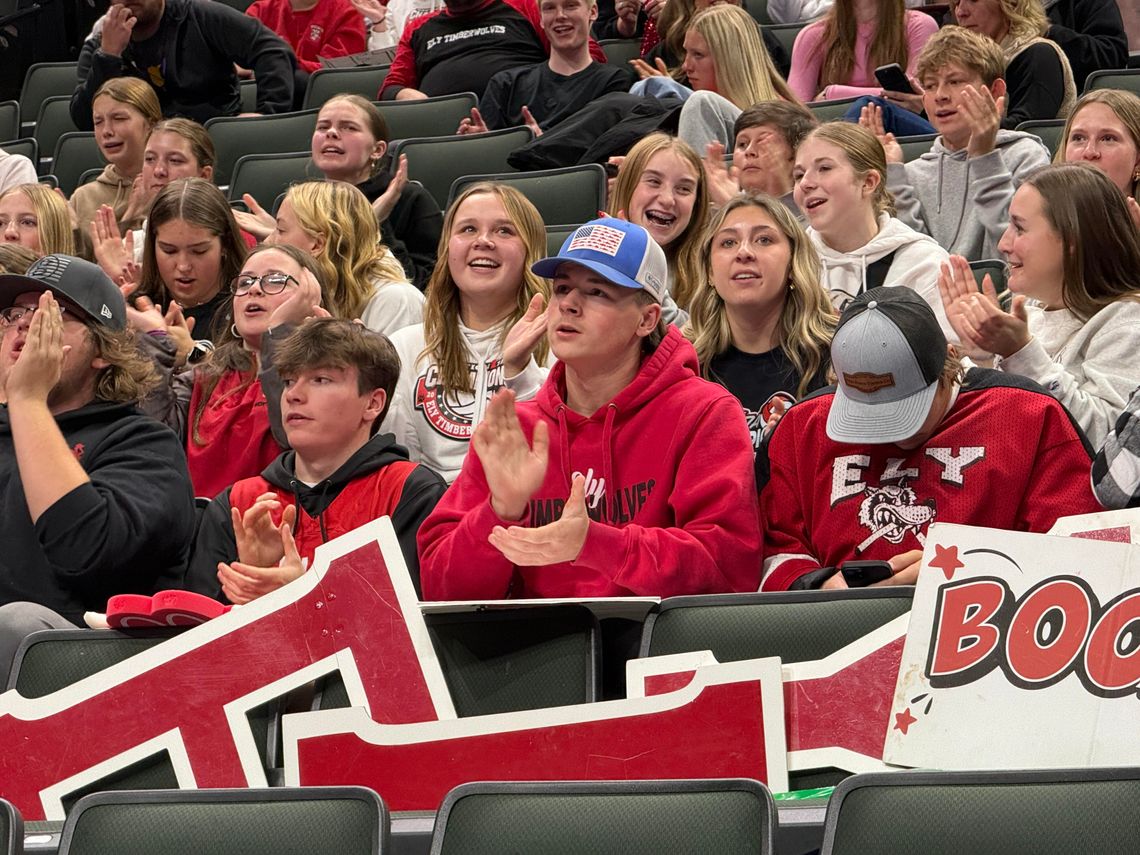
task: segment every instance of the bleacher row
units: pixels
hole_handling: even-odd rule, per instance
[[[381,794],[357,787],[180,790],[169,762],[138,762],[65,797],[66,821],[23,823],[13,806],[0,800],[0,833],[9,853],[31,852],[204,855],[216,852],[269,853],[522,853],[805,853],[929,855],[1011,852],[1056,853],[1133,851],[1140,826],[1140,769],[979,772],[895,772],[846,776],[833,768],[792,775],[791,790],[839,783],[833,794],[798,800],[776,798],[753,780],[469,783],[452,790],[435,815],[388,813]],[[458,714],[467,717],[601,700],[602,676],[616,631],[584,605],[555,604],[514,609],[425,615]],[[636,656],[653,656],[708,649],[722,662],[778,655],[785,664],[821,659],[910,610],[912,588],[863,589],[669,598],[652,607],[645,619]],[[8,687],[28,698],[43,697],[167,640],[175,630],[142,632],[51,630],[28,637],[18,654]],[[281,712],[298,709],[296,698],[279,698],[249,716],[271,783],[281,781],[278,759]],[[335,676],[313,687],[311,709],[347,707],[344,686]],[[619,621],[616,634],[629,634],[629,621]]]

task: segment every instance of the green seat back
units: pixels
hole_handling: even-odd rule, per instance
[[[808,22],[798,22],[790,24],[776,24],[765,26],[762,28],[771,33],[780,43],[789,58],[792,56],[793,49],[795,40],[801,30],[807,26]]]
[[[642,40],[638,38],[613,38],[601,40],[599,44],[607,58],[607,63],[616,67],[629,68],[628,61],[641,57],[641,46]]]
[[[0,140],[13,140],[20,137],[19,103],[15,100],[0,102]]]
[[[665,599],[647,618],[642,637],[641,656],[711,650],[721,663],[778,655],[786,664],[823,658],[910,610],[913,589],[909,587],[852,589],[845,591],[803,591],[678,597]]]
[[[519,191],[534,204],[545,223],[556,224],[582,223],[596,218],[606,204],[606,178],[604,170],[600,164],[583,164],[564,168],[541,171],[462,176],[452,184],[448,201],[449,206],[466,187],[481,181],[495,181],[510,185]]]
[[[840,785],[828,804],[822,855],[992,855],[996,853],[1031,853],[1035,855],[1072,855],[1076,853],[1134,853],[1140,836],[1140,769],[986,772],[895,772],[852,776]]]
[[[392,146],[392,162],[397,162],[400,155],[408,155],[408,177],[420,181],[433,197],[441,209],[445,208],[452,183],[461,176],[474,173],[483,174],[513,171],[507,160],[509,154],[533,138],[529,128],[519,127],[477,135],[403,139]]]
[[[1089,74],[1085,81],[1084,92],[1088,92],[1097,89],[1116,89],[1129,91],[1140,96],[1140,69],[1102,69]]]
[[[904,162],[909,162],[917,159],[922,155],[931,150],[934,142],[937,138],[938,134],[919,135],[898,137],[897,140],[903,152]]]
[[[464,717],[592,702],[599,698],[600,647],[598,622],[591,611],[583,605],[554,606],[501,610],[474,613],[428,614],[425,618],[458,715]]]
[[[152,855],[230,855],[379,855],[387,850],[388,820],[386,808],[373,791],[356,787],[256,789],[211,789],[174,791],[99,793],[81,800],[67,818],[58,849],[60,855]]]
[[[79,130],[71,119],[70,110],[70,96],[52,96],[43,101],[39,111],[33,136],[37,141],[41,156],[54,155],[56,144],[65,133],[75,132]],[[40,170],[54,172],[54,168],[46,169]]]
[[[29,137],[25,138],[15,139],[4,142],[0,142],[0,148],[10,154],[17,154],[22,155],[28,158],[32,161],[33,167],[38,167],[38,145],[34,138]]]
[[[1023,122],[1017,126],[1016,130],[1032,134],[1039,137],[1048,149],[1051,157],[1055,155],[1062,142],[1065,123],[1064,118],[1054,120],[1035,120]]]
[[[56,176],[60,189],[69,196],[83,183],[82,178],[88,172],[94,170],[96,175],[104,168],[105,163],[93,133],[87,132],[74,131],[63,134],[57,141],[52,162],[52,173]],[[90,225],[81,223],[80,227],[85,230]]]
[[[51,96],[71,96],[78,84],[77,62],[45,62],[33,64],[26,72],[19,100],[20,120],[23,126],[22,132],[26,134],[31,132],[32,126],[36,121],[42,103]]]
[[[240,200],[244,194],[248,193],[268,210],[278,196],[294,183],[321,177],[312,165],[310,151],[279,154],[274,153],[246,155],[238,159],[233,170],[227,196],[232,201]]]
[[[333,96],[346,93],[357,94],[370,101],[376,99],[386,77],[389,66],[360,66],[344,68],[320,68],[309,77],[303,103],[304,109],[319,108]]]
[[[842,120],[850,107],[858,98],[852,97],[848,98],[808,102],[806,105],[820,123]]]
[[[216,117],[207,121],[206,127],[215,144],[217,155],[213,180],[221,187],[229,184],[234,166],[240,157],[251,154],[300,152],[311,150],[311,141],[316,122],[316,109],[296,112],[261,116],[237,117]]]
[[[438,813],[432,839],[431,855],[501,855],[505,853],[540,853],[544,855],[659,855],[667,853],[734,855],[772,853],[775,809],[769,792],[755,780],[711,780],[695,781],[628,781],[585,783],[478,783],[462,785],[449,793]]]
[[[472,108],[478,106],[478,98],[474,93],[464,92],[419,100],[398,101],[394,100],[373,103],[384,118],[389,130],[390,140],[410,140],[414,138],[447,137],[455,135],[462,118],[468,117]]]
[[[567,225],[559,225],[547,226],[547,252],[548,256],[558,255],[561,248],[566,239],[580,224],[569,224]]]

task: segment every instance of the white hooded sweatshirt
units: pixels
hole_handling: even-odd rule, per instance
[[[519,375],[506,379],[500,344],[506,321],[484,331],[472,331],[460,322],[459,327],[467,348],[474,393],[457,393],[439,386],[437,363],[428,356],[420,356],[425,347],[423,323],[404,327],[389,336],[401,360],[401,371],[389,410],[380,431],[394,433],[397,442],[408,449],[411,460],[423,464],[437,472],[450,484],[458,476],[474,429],[482,419],[489,399],[504,386],[513,390],[519,400],[532,399],[545,380],[549,368],[539,366],[533,358]]]
[[[918,232],[885,212],[878,217],[879,233],[865,245],[850,252],[839,252],[826,245],[819,233],[809,227],[807,232],[821,259],[823,270],[823,284],[838,312],[867,288],[867,267],[890,253],[895,253],[887,274],[882,284],[887,287],[904,286],[913,289],[931,306],[948,341],[956,343],[957,337],[946,316],[938,288],[938,277],[941,265],[948,260],[949,254],[931,237]]]

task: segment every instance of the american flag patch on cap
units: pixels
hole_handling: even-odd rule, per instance
[[[586,225],[578,229],[566,250],[570,252],[577,250],[592,250],[616,257],[626,233],[612,227],[604,225]]]

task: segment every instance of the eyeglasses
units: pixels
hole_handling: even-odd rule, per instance
[[[38,309],[38,306],[25,307],[23,306],[13,306],[0,311],[0,325],[7,326],[16,325],[23,319],[27,317],[30,321]],[[61,317],[65,318],[69,314],[69,310],[61,304],[58,305]]]
[[[300,285],[298,280],[291,275],[280,273],[269,273],[262,276],[242,275],[237,276],[231,283],[230,288],[232,296],[245,296],[255,284],[259,284],[261,291],[266,295],[273,295],[283,292],[290,282]]]

